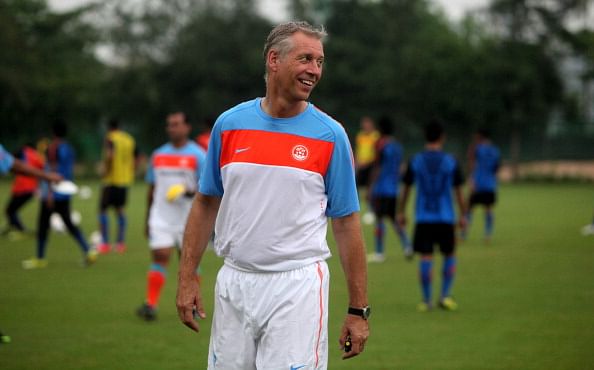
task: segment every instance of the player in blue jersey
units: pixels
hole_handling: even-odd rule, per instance
[[[393,135],[394,127],[389,117],[385,116],[378,121],[379,138],[375,145],[375,160],[372,166],[369,190],[370,203],[375,215],[375,251],[368,256],[368,262],[381,262],[385,261],[384,246],[384,239],[385,229],[384,218],[388,219],[398,236],[405,255],[408,259],[412,258],[414,253],[405,229],[398,224],[396,217],[396,211],[397,197],[399,192],[400,172],[401,163],[403,158],[403,148]]]
[[[432,277],[434,244],[438,244],[443,257],[442,280],[441,294],[438,303],[439,307],[448,310],[455,310],[457,305],[450,295],[456,267],[455,246],[455,226],[454,195],[459,207],[459,222],[462,230],[465,226],[465,207],[461,187],[464,181],[462,172],[458,163],[454,157],[442,150],[445,140],[443,127],[439,120],[434,119],[425,128],[425,150],[414,156],[410,161],[403,179],[405,185],[402,194],[402,198],[398,210],[398,220],[403,228],[406,223],[405,209],[412,185],[416,184],[417,193],[416,197],[415,214],[414,250],[421,255],[419,267],[419,273],[423,300],[418,307],[419,311],[429,311],[432,307]]]
[[[351,358],[363,352],[368,335],[367,268],[359,218],[359,202],[357,193],[353,158],[348,138],[343,126],[308,102],[310,94],[321,79],[324,62],[323,39],[325,32],[304,22],[287,22],[277,26],[270,32],[264,48],[266,95],[240,104],[224,112],[215,123],[208,148],[206,163],[186,227],[178,281],[177,308],[182,322],[196,332],[200,329],[195,317],[206,318],[200,287],[193,283],[194,270],[200,261],[214,228],[215,232],[214,251],[225,260],[217,276],[208,363],[208,369],[328,369],[328,315],[329,275],[326,260],[331,254],[326,237],[330,217],[340,259],[345,275],[349,297],[339,341],[344,349],[342,358]]]
[[[50,217],[54,212],[59,214],[63,221],[68,231],[78,244],[83,253],[83,265],[87,266],[95,262],[97,258],[97,253],[89,248],[89,245],[80,229],[71,220],[70,202],[71,196],[54,192],[52,188],[46,183],[42,183],[41,190],[41,205],[38,219],[37,242],[37,252],[36,257],[22,261],[23,268],[30,269],[43,268],[47,266],[47,262],[45,253],[50,225]],[[53,138],[47,150],[47,155],[46,168],[59,173],[67,180],[72,180],[74,167],[75,157],[74,150],[70,144],[65,140],[67,129],[65,122],[61,120],[57,120],[53,125],[52,129],[53,133]]]
[[[494,217],[493,210],[497,197],[497,172],[500,165],[500,153],[498,148],[491,142],[489,131],[485,129],[480,129],[475,136],[475,143],[469,152],[469,168],[472,175],[470,183],[470,193],[468,210],[466,215],[467,225],[470,225],[472,217],[472,208],[476,205],[483,205],[485,212],[484,240],[488,243],[492,237],[494,222]],[[466,236],[466,229],[461,234],[463,240]]]

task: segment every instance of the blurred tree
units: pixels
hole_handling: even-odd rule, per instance
[[[579,39],[568,25],[571,17],[587,8],[592,0],[554,0],[543,2],[527,0],[493,0],[490,6],[490,10],[495,27],[503,37],[500,49],[504,57],[498,64],[503,77],[502,96],[508,114],[501,123],[511,131],[510,156],[514,176],[517,175],[517,165],[520,160],[521,152],[522,135],[529,132],[541,136],[545,135],[550,114],[564,103],[563,88],[554,59],[563,56],[562,45],[577,45]]]
[[[1,0],[0,5],[0,52],[0,114],[2,121],[0,128],[0,137],[2,141],[7,141],[13,146],[21,144],[26,140],[33,140],[39,135],[47,135],[50,122],[59,115],[75,126],[89,127],[95,122],[91,119],[99,110],[98,86],[104,71],[103,67],[94,57],[94,44],[97,39],[96,30],[83,20],[83,15],[92,8],[86,7],[59,14],[52,13],[47,6],[46,1],[38,0]]]

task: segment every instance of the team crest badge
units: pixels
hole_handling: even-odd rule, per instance
[[[302,145],[297,145],[293,147],[292,151],[292,155],[295,160],[299,161],[303,161],[307,159],[309,154],[308,148],[306,146]]]

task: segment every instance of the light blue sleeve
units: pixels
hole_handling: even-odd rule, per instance
[[[0,143],[0,174],[4,174],[10,171],[10,170],[14,164],[14,158],[9,152],[5,150],[3,146]]]
[[[155,181],[154,177],[153,158],[154,160],[155,153],[153,152],[149,160],[148,166],[147,167],[147,171],[145,177],[145,182],[152,185],[154,182]]]
[[[345,131],[341,129],[336,132],[337,136],[334,145],[332,156],[325,179],[326,192],[328,200],[326,215],[334,218],[347,216],[355,212],[358,212],[360,208],[359,203],[355,179],[354,162],[351,147]]]
[[[197,149],[197,154],[196,156],[198,160],[198,166],[196,172],[196,178],[198,181],[196,185],[198,189],[200,179],[204,170],[204,168],[206,161],[206,152],[199,147]]]
[[[213,127],[206,156],[205,165],[203,166],[203,170],[200,177],[199,188],[200,193],[207,195],[222,197],[224,192],[221,175],[220,166],[220,159],[222,143],[221,140],[221,119],[219,118]]]

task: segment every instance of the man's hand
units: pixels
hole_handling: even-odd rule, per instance
[[[182,322],[188,327],[196,332],[199,332],[199,325],[197,321],[198,318],[203,319],[207,318],[203,307],[200,289],[196,276],[183,276],[180,274],[178,281],[178,285],[176,302],[178,314]]]
[[[56,172],[47,172],[45,176],[45,179],[50,182],[58,182],[63,180],[63,176],[60,174]]]
[[[342,358],[345,359],[351,358],[356,356],[363,352],[365,344],[369,335],[369,330],[368,321],[358,316],[347,314],[343,325],[339,342],[342,350],[344,350],[345,344],[347,337],[350,337],[351,345],[351,350],[343,354]]]

